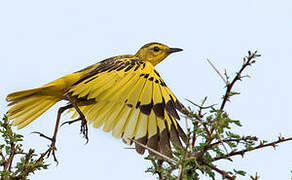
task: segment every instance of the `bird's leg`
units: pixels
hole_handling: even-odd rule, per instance
[[[66,110],[73,107],[73,106],[74,105],[70,104],[68,105],[67,105],[63,107],[59,108],[57,116],[57,118],[54,131],[53,137],[49,137],[39,132],[32,132],[37,134],[41,135],[40,136],[45,138],[51,141],[51,143],[50,148],[46,151],[47,157],[49,157],[52,151],[53,158],[54,156],[54,161],[58,163],[55,152],[56,150],[56,145],[55,147],[56,141],[56,139],[57,135],[60,122],[61,114]]]
[[[89,140],[88,137],[88,128],[86,119],[84,122],[84,119],[81,117],[80,117],[74,120],[67,121],[62,123],[61,126],[66,125],[64,124],[68,124],[70,125],[76,122],[81,121],[81,126],[80,133],[84,135],[84,138],[86,138],[86,142],[87,144]]]
[[[89,140],[88,135],[88,128],[86,119],[84,115],[79,108],[74,100],[73,101],[69,94],[66,94],[67,99],[68,99],[71,104],[75,109],[78,113],[79,114],[79,118],[71,121],[64,122],[61,126],[65,124],[69,124],[69,125],[78,121],[81,121],[81,124],[80,133],[83,134],[84,138],[86,139],[86,143],[88,143]]]

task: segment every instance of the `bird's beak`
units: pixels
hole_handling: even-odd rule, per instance
[[[171,54],[172,53],[183,51],[183,49],[179,48],[171,48],[167,50],[167,53]]]

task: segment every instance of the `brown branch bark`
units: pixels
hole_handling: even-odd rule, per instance
[[[240,151],[232,152],[223,156],[218,157],[214,158],[214,161],[217,161],[222,159],[226,159],[226,158],[234,156],[239,155],[243,156],[246,152],[249,152],[259,149],[270,146],[275,148],[277,144],[288,141],[291,141],[292,139],[292,137],[288,138],[279,138],[279,140],[271,142],[272,143],[266,143],[268,144],[261,143],[257,146],[252,148],[253,149],[245,149]]]
[[[232,176],[228,175],[228,173],[223,170],[222,170],[211,164],[204,162],[203,163],[202,161],[203,165],[207,166],[218,173],[222,175],[222,179],[235,180],[236,176]]]
[[[259,57],[261,56],[257,54],[257,51],[256,51],[253,53],[252,54],[249,50],[249,56],[245,57],[247,58],[247,61],[244,63],[243,64],[241,68],[236,74],[236,75],[233,80],[232,79],[231,83],[228,83],[227,85],[226,92],[223,98],[223,100],[220,107],[220,110],[223,110],[225,106],[227,101],[229,101],[231,91],[235,83],[239,80],[241,80],[242,76],[241,75],[243,71],[244,71],[246,67],[251,65],[252,64],[252,60],[257,57]]]
[[[257,141],[258,139],[258,138],[254,136],[253,138],[252,136],[252,139],[251,138],[247,138],[235,139],[223,139],[222,141],[218,141],[211,144],[210,143],[210,147],[217,145],[223,142],[235,142],[240,143],[240,141],[244,141],[248,140],[248,139],[253,140]]]

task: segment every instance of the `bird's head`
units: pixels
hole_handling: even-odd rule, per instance
[[[151,62],[153,65],[154,66],[159,63],[163,60],[169,55],[176,52],[182,51],[182,49],[178,48],[171,48],[166,45],[160,43],[154,42],[146,44],[142,47],[141,47],[135,55],[136,56],[140,58],[142,60]]]

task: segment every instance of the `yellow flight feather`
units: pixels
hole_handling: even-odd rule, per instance
[[[115,122],[116,118],[118,121],[117,117],[124,107],[125,109],[126,107],[126,106],[119,104],[115,104],[115,105],[112,109],[112,113],[107,117],[108,119],[109,120],[105,121],[103,129],[106,133],[107,132],[111,131],[114,127],[116,123],[115,124],[116,120]]]
[[[148,118],[150,117],[142,113],[140,113],[139,116],[137,124],[135,131],[135,139],[139,139],[145,137],[147,133],[148,123]]]

